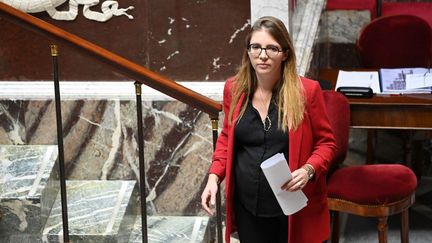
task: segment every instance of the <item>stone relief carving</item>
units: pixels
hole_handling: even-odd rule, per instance
[[[109,0],[103,2],[101,6],[101,12],[90,10],[90,7],[94,6],[99,4],[100,0],[0,0],[2,2],[20,10],[24,12],[31,13],[35,13],[42,12],[46,11],[53,19],[59,20],[72,21],[77,17],[78,13],[78,5],[84,5],[83,10],[83,15],[88,19],[100,22],[106,22],[114,16],[126,15],[129,19],[133,19],[133,16],[127,13],[128,10],[134,9],[134,7],[130,6],[126,8],[119,8],[118,9],[119,5],[117,1]],[[69,11],[60,11],[56,10],[56,6],[57,7],[68,1],[69,1]]]

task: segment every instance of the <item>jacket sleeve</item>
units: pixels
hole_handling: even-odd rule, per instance
[[[223,97],[223,108],[224,114],[223,127],[221,132],[217,139],[216,146],[215,150],[213,155],[212,162],[209,172],[217,175],[221,182],[225,177],[226,171],[226,167],[228,152],[228,133],[231,125],[228,123],[228,119],[229,109],[231,103],[232,95],[231,86],[232,88],[233,79],[230,79],[225,82]]]
[[[327,114],[323,94],[317,82],[313,82],[308,91],[306,108],[309,116],[312,130],[313,140],[313,149],[312,154],[306,162],[310,164],[314,167],[316,176],[319,177],[321,174],[326,173],[335,155],[336,148],[336,144],[332,129]]]

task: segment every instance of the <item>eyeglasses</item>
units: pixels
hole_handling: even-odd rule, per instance
[[[283,52],[277,47],[272,45],[270,45],[266,47],[261,47],[261,45],[257,44],[249,44],[247,50],[248,48],[248,52],[255,57],[259,57],[261,55],[262,51],[263,50],[264,50],[267,56],[271,58],[272,58],[278,55],[279,52]]]

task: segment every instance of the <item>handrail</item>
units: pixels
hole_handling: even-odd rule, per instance
[[[107,64],[120,73],[130,78],[153,88],[167,95],[209,114],[211,119],[218,119],[218,114],[222,109],[222,105],[207,97],[185,87],[165,77],[135,63],[73,34],[28,14],[14,8],[4,3],[0,2],[0,16],[11,22],[19,25],[24,28],[28,29],[41,34],[49,38],[77,49],[87,55],[92,57],[101,62]]]

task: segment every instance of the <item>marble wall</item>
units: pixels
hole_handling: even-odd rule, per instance
[[[314,50],[315,56],[314,55],[313,65],[322,68],[361,68],[362,66],[356,48],[356,43],[357,37],[362,27],[364,27],[371,19],[369,11],[363,10],[359,11],[351,10],[335,10],[331,11],[325,11],[321,16],[320,23],[321,27]]]
[[[149,214],[174,215],[196,215],[202,213],[200,207],[200,194],[205,182],[206,173],[211,161],[212,149],[212,139],[210,119],[208,115],[188,106],[176,101],[143,101],[143,113],[144,131],[147,198]],[[62,111],[66,170],[68,179],[95,180],[134,180],[139,177],[138,166],[136,101],[132,100],[105,99],[101,100],[81,100],[67,100],[62,102]],[[0,100],[0,144],[56,144],[56,133],[55,106],[53,100]]]
[[[126,0],[121,2],[121,6],[135,6],[135,10],[128,12],[134,16],[134,21],[123,17],[114,18],[105,23],[92,22],[79,15],[75,21],[69,22],[53,21],[45,12],[33,15],[93,42],[171,79],[179,81],[199,81],[203,83],[221,83],[204,81],[222,81],[235,73],[245,46],[243,42],[250,23],[252,1],[246,0],[235,1],[175,0],[146,1]],[[204,186],[206,173],[211,162],[212,148],[211,124],[208,115],[174,100],[153,98],[144,100],[143,104],[147,201],[150,214],[171,215],[203,215],[200,204],[200,195]],[[126,98],[120,98],[115,94],[125,85],[119,84],[110,90],[111,94],[100,98],[97,91],[90,94],[77,91],[73,95],[62,101],[62,113],[67,179],[100,180],[138,179],[138,168],[136,103],[133,98],[133,92]],[[35,86],[20,82],[25,87],[30,87],[27,93],[20,88],[14,93],[8,93],[2,84],[0,95],[0,144],[57,144],[54,101],[51,96],[38,97],[40,84]],[[51,79],[51,59],[49,55],[50,40],[23,29],[0,18],[0,28],[4,34],[0,34],[0,81],[45,81]],[[59,46],[60,80],[65,81],[131,81],[120,74],[110,70],[101,64],[66,46]],[[296,47],[300,74],[304,74],[311,59],[311,51],[324,1],[318,0],[304,1],[304,9],[295,18],[299,23],[293,26],[299,31],[294,40]],[[219,89],[215,99],[220,102],[222,93]],[[78,82],[69,82],[71,88]],[[202,95],[204,90],[197,89]]]
[[[173,80],[180,81],[221,81],[234,74],[238,66],[244,47],[244,38],[250,23],[250,0],[233,1],[179,0],[125,0],[120,2],[120,7],[135,6],[134,10],[127,12],[135,17],[130,20],[123,16],[114,18],[105,23],[98,23],[85,19],[80,13],[74,22],[53,21],[46,13],[37,13],[33,15],[94,43]],[[170,100],[154,98],[143,101],[147,202],[149,215],[203,215],[200,204],[200,195],[206,181],[206,174],[211,161],[212,149],[211,123],[207,115],[182,103]],[[119,84],[106,97],[98,98],[99,90],[86,96],[78,91],[62,102],[62,109],[66,172],[69,180],[134,180],[138,178],[138,167],[136,103],[133,98],[117,98],[116,92],[125,85]],[[27,92],[7,93],[1,85],[0,100],[0,144],[57,144],[53,96],[28,98],[41,92],[37,85]],[[0,81],[51,81],[51,60],[48,39],[37,34],[30,32],[0,18]],[[132,81],[67,46],[59,45],[60,81]],[[67,10],[67,5],[59,8]],[[84,87],[81,83],[76,86]]]

